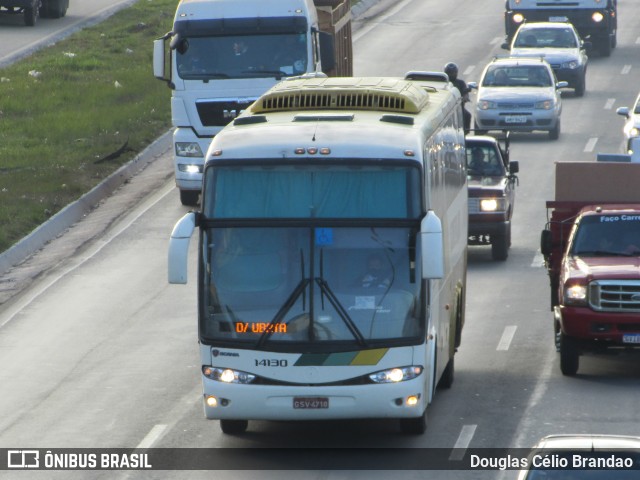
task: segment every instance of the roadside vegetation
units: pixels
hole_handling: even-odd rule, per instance
[[[178,0],[141,0],[131,7],[123,10],[101,23],[80,31],[52,46],[39,51],[17,63],[0,69],[0,233],[0,252],[4,251],[68,204],[74,201],[128,161],[170,128],[170,92],[165,83],[154,79],[152,69],[152,41],[170,30]]]

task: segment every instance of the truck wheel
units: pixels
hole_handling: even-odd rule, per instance
[[[30,7],[25,7],[23,12],[23,16],[24,20],[26,26],[33,26],[35,25],[39,15],[40,1],[36,0]]]
[[[426,431],[427,419],[426,409],[422,416],[415,418],[406,418],[400,419],[400,429],[402,433],[416,435],[422,435]]]
[[[198,203],[199,192],[191,190],[180,190],[180,199],[182,204],[186,206],[196,206]]]
[[[508,253],[510,240],[507,235],[497,235],[491,237],[491,251],[493,260],[500,261],[505,261],[508,257]]]
[[[609,57],[611,55],[612,49],[612,39],[608,35],[599,39],[599,48],[601,55],[605,57]]]
[[[65,16],[68,6],[68,0],[45,0],[41,8],[40,16],[44,18],[60,18]]]
[[[226,434],[239,434],[243,433],[247,430],[248,424],[248,420],[229,420],[221,419],[220,422],[221,430]]]
[[[579,358],[580,352],[575,340],[571,337],[568,336],[563,333],[560,333],[560,366],[562,374],[566,376],[575,376],[579,367]]]
[[[549,139],[553,140],[557,140],[560,136],[561,124],[559,117],[554,128],[548,132],[549,138]]]

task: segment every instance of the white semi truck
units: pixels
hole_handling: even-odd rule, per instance
[[[348,0],[181,0],[177,8],[172,31],[155,41],[153,67],[155,77],[165,81],[172,90],[171,105],[173,132],[175,179],[183,205],[197,205],[201,188],[204,157],[213,136],[267,90],[284,78],[318,72],[322,72],[330,76],[352,76],[351,14]]]

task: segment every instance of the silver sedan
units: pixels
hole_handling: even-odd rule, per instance
[[[475,130],[482,132],[493,130],[506,130],[517,132],[547,131],[551,139],[558,139],[560,134],[561,96],[559,89],[569,86],[566,81],[558,82],[550,65],[543,58],[513,57],[496,58],[485,67],[479,84],[469,82],[470,88],[478,90],[475,112]]]

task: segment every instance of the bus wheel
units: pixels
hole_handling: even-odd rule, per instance
[[[453,383],[454,379],[454,357],[452,356],[448,362],[438,384],[439,387],[447,389],[451,387]]]
[[[419,435],[423,434],[426,430],[427,418],[426,409],[422,416],[415,418],[406,418],[400,419],[400,428],[403,433],[408,434]]]
[[[229,420],[221,419],[220,422],[221,430],[226,434],[239,434],[243,433],[247,430],[248,424],[248,420]]]
[[[574,339],[560,332],[560,366],[562,374],[566,376],[575,376],[579,367],[579,359],[580,351]]]

